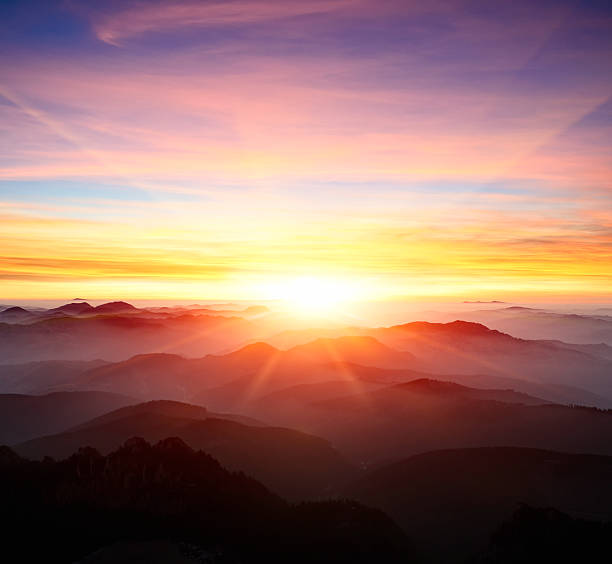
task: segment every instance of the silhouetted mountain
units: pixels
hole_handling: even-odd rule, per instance
[[[384,392],[396,390],[400,392],[408,391],[413,393],[426,394],[431,396],[479,400],[491,400],[506,403],[515,403],[525,405],[542,405],[550,402],[537,398],[512,390],[488,389],[475,389],[452,382],[448,381],[441,381],[428,378],[421,378],[405,383],[396,385]]]
[[[162,354],[138,355],[122,362],[109,364],[87,371],[73,381],[72,385],[79,389],[115,390],[120,389],[124,392],[145,400],[156,399],[174,399],[180,401],[191,401],[195,395],[205,389],[220,386],[244,375],[256,372],[274,356],[278,354],[277,350],[265,343],[257,343],[225,355],[210,355],[197,359],[187,359],[178,355]]]
[[[553,401],[568,401],[607,407],[612,405],[612,359],[604,345],[578,345],[549,341],[529,341],[512,337],[478,324],[457,321],[445,324],[419,322],[386,328],[353,328],[326,331],[338,336],[318,339],[281,352],[266,344],[256,344],[233,357],[233,367],[229,367],[227,355],[216,354],[218,360],[200,358],[208,352],[231,349],[262,330],[258,322],[235,318],[184,315],[167,319],[156,319],[122,314],[50,319],[27,325],[0,324],[0,353],[7,362],[36,358],[58,358],[80,359],[99,358],[123,360],[141,352],[183,354],[203,361],[200,368],[177,359],[162,361],[173,370],[180,372],[189,385],[169,381],[165,386],[154,376],[156,369],[152,366],[137,376],[135,361],[130,361],[130,379],[140,379],[141,395],[131,388],[87,388],[128,393],[144,400],[166,398],[211,404],[197,395],[208,389],[229,384],[233,379],[257,374],[265,366],[267,384],[259,395],[292,385],[338,380],[338,367],[350,363],[379,368],[407,369],[435,375],[435,379],[453,379],[457,376],[492,376],[491,383],[479,382],[478,387],[494,388],[500,385],[499,378],[506,379],[505,385]],[[312,336],[312,331],[291,333],[291,340],[301,340],[300,335]],[[514,381],[531,382],[524,387],[513,385]],[[321,364],[332,365],[331,369],[321,368]],[[472,385],[475,381],[455,380]],[[276,383],[286,378],[285,386]],[[352,335],[342,335],[342,331],[350,331]]]
[[[456,321],[447,324],[417,322],[385,328],[363,330],[363,334],[369,334],[384,344],[397,350],[412,353],[417,359],[411,368],[437,374],[486,374],[528,380],[541,384],[550,384],[581,388],[608,398],[612,397],[612,380],[608,377],[612,371],[612,361],[593,355],[577,346],[546,341],[531,341],[516,338],[476,323]]]
[[[32,318],[33,314],[27,310],[18,306],[12,306],[0,311],[0,322],[9,323],[13,323],[27,320]]]
[[[135,415],[140,415],[144,413],[149,413],[178,418],[187,419],[202,420],[212,418],[223,419],[251,426],[266,426],[263,422],[241,415],[225,413],[218,413],[212,412],[202,406],[189,404],[181,402],[169,400],[156,400],[143,403],[136,404],[117,409],[94,418],[76,426],[70,429],[70,431],[76,431],[98,426]]]
[[[0,443],[12,444],[45,434],[62,431],[99,415],[126,405],[133,404],[135,400],[127,396],[105,392],[59,392],[40,396],[9,394],[0,395]]]
[[[606,558],[609,548],[609,541],[612,536],[612,523],[574,518],[553,508],[534,508],[524,504],[494,532],[488,550],[469,560],[469,564],[513,564],[519,562],[551,562],[565,564],[580,562],[598,562]]]
[[[551,340],[558,340],[571,343],[585,344],[604,343],[612,346],[612,317],[595,312],[591,315],[584,314],[560,313],[538,309],[514,306],[514,307],[468,311],[463,311],[459,313],[438,313],[436,317],[440,322],[459,318],[468,321],[477,322],[524,339]]]
[[[226,471],[210,455],[193,451],[177,438],[162,440],[153,447],[141,439],[132,439],[119,449],[105,457],[88,447],[64,461],[27,462],[16,457],[5,448],[0,454],[0,493],[3,501],[0,511],[5,519],[3,552],[18,553],[22,561],[73,562],[99,549],[119,542],[158,540],[182,541],[218,556],[224,562],[311,562],[322,558],[335,562],[410,562],[412,554],[402,532],[383,514],[352,502],[311,503],[292,507],[252,479]]]
[[[612,402],[612,380],[608,377],[612,370],[612,353],[606,346],[574,345],[565,342],[519,339],[479,324],[462,321],[456,321],[449,323],[414,322],[390,327],[375,328],[353,327],[296,331],[286,331],[267,340],[271,343],[282,348],[308,343],[316,333],[329,339],[349,335],[371,336],[397,352],[411,353],[415,360],[400,367],[438,375],[478,374],[529,381],[540,385],[565,386],[568,393],[572,388],[585,390],[595,396],[603,396],[604,400],[596,405],[607,408]],[[580,393],[574,401],[578,403],[584,399]],[[373,366],[383,367],[382,362]]]
[[[269,421],[307,430],[318,427],[316,421],[323,412],[318,404],[327,400],[342,398],[360,398],[366,403],[370,401],[370,393],[380,390],[387,394],[397,393],[399,397],[403,397],[403,392],[451,397],[458,399],[486,399],[509,403],[517,403],[529,405],[539,405],[547,403],[543,400],[511,390],[481,389],[470,388],[453,383],[421,378],[390,387],[385,383],[384,374],[380,375],[378,369],[364,369],[365,375],[358,374],[363,367],[348,365],[345,370],[353,375],[353,379],[290,386],[255,399],[250,403],[243,406],[249,413],[267,415]],[[326,429],[320,426],[321,431]]]
[[[65,458],[83,446],[91,446],[105,454],[118,447],[129,437],[136,435],[154,443],[168,436],[178,436],[192,447],[210,453],[229,469],[243,471],[259,480],[276,492],[290,499],[304,499],[330,495],[336,492],[339,485],[353,474],[353,470],[327,442],[317,437],[288,429],[245,425],[234,421],[219,419],[202,407],[167,401],[158,401],[123,408],[95,419],[63,433],[34,439],[15,447],[18,453],[29,458],[42,458],[46,456]]]
[[[335,398],[368,392],[385,387],[386,384],[373,382],[357,379],[351,380],[344,380],[319,382],[311,384],[300,384],[291,386],[254,398],[244,406],[249,412],[267,414],[268,419],[273,422],[282,422],[292,421],[292,425],[297,428],[309,426],[309,418],[302,415],[315,403]],[[213,390],[207,394],[213,397],[217,391]]]
[[[146,400],[164,398],[209,405],[213,408],[235,411],[245,402],[258,395],[262,395],[288,386],[340,378],[351,379],[344,369],[345,360],[379,363],[383,365],[401,365],[411,362],[412,356],[389,349],[369,337],[349,337],[336,340],[321,340],[286,351],[280,351],[265,343],[256,343],[225,355],[211,355],[198,359],[188,359],[168,354],[140,355],[123,362],[105,365],[84,373],[72,383],[78,389],[117,390]]]
[[[95,313],[100,314],[116,314],[138,312],[139,310],[131,304],[121,301],[114,301],[116,302],[111,302],[100,305],[93,308]]]
[[[73,382],[81,374],[92,369],[107,364],[103,361],[97,359],[92,361],[42,361],[19,364],[0,365],[0,393],[14,393],[39,395],[61,388],[70,388]]]
[[[199,360],[189,359],[176,355],[158,353],[138,355],[124,361],[104,365],[83,373],[73,384],[76,388],[86,389],[109,390],[120,389],[124,392],[135,396],[141,399],[174,399],[182,401],[190,399],[193,388],[201,388],[200,380],[204,378],[205,368]]]
[[[383,369],[375,367],[368,367],[350,363],[345,363],[335,368],[351,376],[351,381],[366,382],[374,384],[388,384],[410,382],[419,379],[442,380],[449,381],[473,388],[489,388],[499,390],[510,390],[536,397],[549,402],[565,404],[576,404],[612,408],[612,399],[601,396],[579,388],[557,385],[550,383],[545,384],[497,375],[482,374],[446,374],[442,375],[408,369]]]
[[[60,311],[51,312],[60,316],[40,320],[26,325],[0,323],[0,356],[5,364],[43,360],[89,360],[97,358],[113,361],[123,360],[140,353],[166,352],[199,358],[208,353],[230,350],[251,339],[258,334],[258,328],[249,321],[236,317],[182,315],[166,319],[152,319],[133,314],[72,316]],[[77,303],[74,310],[88,305]]]
[[[537,405],[538,399],[525,397],[512,391],[484,390],[465,390],[444,385],[436,390],[429,386],[399,385],[332,399],[295,408],[290,412],[284,412],[282,420],[272,422],[308,431],[328,439],[344,454],[350,457],[354,462],[372,464],[433,449],[484,446],[513,446],[543,448],[572,452],[589,452],[601,454],[612,454],[612,411],[556,405]],[[245,412],[257,418],[257,410]],[[516,401],[525,401],[529,406]]]
[[[375,470],[347,490],[347,494],[369,505],[381,508],[390,515],[412,535],[426,554],[440,558],[444,561],[461,562],[467,556],[485,545],[494,528],[510,516],[520,503],[548,507],[553,506],[574,516],[600,520],[612,520],[612,457],[584,455],[573,455],[541,450],[513,448],[479,448],[430,452]],[[509,560],[513,562],[554,561],[547,558],[535,560],[525,555],[527,559]],[[546,527],[535,527],[531,532],[537,536],[546,535]]]
[[[73,302],[65,305],[50,309],[49,312],[59,312],[71,315],[80,315],[86,313],[90,313],[94,311],[94,309],[89,303],[85,302]]]

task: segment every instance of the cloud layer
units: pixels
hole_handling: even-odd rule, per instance
[[[33,4],[1,14],[14,23],[0,55],[0,119],[3,143],[0,164],[0,209],[3,246],[0,271],[8,295],[38,295],[87,284],[101,294],[112,287],[142,295],[250,295],[266,280],[321,271],[329,276],[366,279],[374,297],[402,294],[473,295],[481,292],[492,298],[510,295],[609,296],[612,279],[612,99],[609,59],[612,54],[611,12],[569,3],[465,2],[421,3],[357,0],[278,2],[236,0],[227,2],[160,2],[40,4],[41,21]]]

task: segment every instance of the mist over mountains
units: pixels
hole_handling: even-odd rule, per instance
[[[3,511],[15,511],[21,527],[38,530],[45,518],[63,507],[60,522],[45,533],[45,542],[58,562],[77,557],[90,561],[94,552],[116,561],[158,552],[183,562],[204,554],[215,562],[287,558],[298,561],[318,546],[339,561],[404,561],[441,562],[488,561],[493,553],[510,555],[533,527],[563,527],[599,541],[596,524],[610,522],[609,504],[612,445],[612,347],[602,342],[570,342],[575,328],[569,327],[566,339],[530,339],[474,321],[418,321],[385,327],[347,326],[337,323],[309,328],[265,307],[136,307],[120,301],[95,306],[79,301],[48,310],[6,307],[0,314],[0,409],[1,471],[10,502]],[[100,534],[86,534],[69,549],[59,543],[62,528],[86,517],[100,524]],[[241,520],[236,534],[230,532],[235,512],[246,511],[258,521],[258,541]],[[137,516],[138,526],[129,534],[120,534],[118,526]],[[511,527],[513,536],[502,547],[498,531]],[[208,489],[212,475],[225,486],[213,495]],[[120,483],[136,484],[136,497],[129,498]],[[228,518],[210,526],[213,511],[220,511]],[[187,501],[189,488],[204,492]],[[314,546],[302,551],[309,538]]]

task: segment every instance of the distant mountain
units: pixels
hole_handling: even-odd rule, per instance
[[[415,393],[439,397],[457,398],[475,400],[485,400],[496,401],[504,403],[514,403],[524,405],[541,405],[551,403],[540,398],[536,398],[523,393],[512,390],[494,389],[478,389],[472,388],[448,381],[441,381],[428,378],[421,378],[409,382],[396,385],[391,388],[387,388],[384,392],[396,390],[399,393],[406,392]]]
[[[351,362],[355,364],[385,368],[405,368],[414,364],[415,358],[412,354],[391,349],[374,338],[367,336],[344,336],[336,338],[320,338],[306,344],[295,346],[283,354],[294,362],[305,361],[321,364]]]
[[[416,359],[408,367],[414,370],[440,375],[480,374],[528,381],[542,385],[562,386],[581,389],[608,399],[597,405],[608,406],[612,395],[612,351],[605,346],[577,345],[554,341],[520,339],[477,323],[461,321],[447,323],[414,322],[390,327],[372,328],[347,327],[343,329],[321,330],[324,336],[337,338],[343,335],[357,335],[373,337],[386,346],[400,352],[411,353]],[[307,341],[312,337],[313,330],[285,332],[271,339],[271,343],[286,346]]]
[[[235,348],[263,330],[258,321],[229,317],[183,315],[164,319],[142,317],[138,314],[111,314],[86,317],[59,317],[25,325],[0,323],[0,355],[7,364],[29,359],[57,359],[84,360],[94,358],[121,361],[141,353],[170,353],[202,360],[203,355],[213,352],[221,358],[214,362],[211,357],[202,364],[206,371],[186,366],[177,370],[190,370],[192,376],[181,376],[189,385],[174,383],[176,391],[170,396],[165,388],[161,395],[145,386],[141,395],[133,389],[119,390],[145,400],[166,398],[194,402],[196,393],[217,386],[222,386],[238,378],[257,373],[268,362],[265,382],[274,382],[282,374],[288,380],[285,386],[265,385],[261,394],[292,385],[338,380],[335,369],[326,370],[320,367],[351,363],[377,368],[408,369],[427,374],[453,376],[482,375],[514,381],[526,381],[552,391],[549,395],[535,394],[552,401],[570,401],[607,407],[612,404],[612,348],[601,345],[573,345],[556,341],[532,341],[516,338],[479,324],[460,321],[445,324],[419,322],[390,327],[296,331],[274,338],[272,342],[299,342],[294,346],[280,351],[269,345],[256,343],[235,358],[238,368],[231,368],[218,352]],[[130,378],[136,378],[133,360],[130,364]],[[156,369],[152,365],[151,374],[139,378],[152,379]],[[206,383],[197,391],[194,384],[201,381]],[[499,387],[493,382],[478,387]],[[323,336],[304,342],[319,332]],[[103,387],[107,392],[119,389]],[[304,379],[308,371],[312,380]],[[535,393],[523,387],[522,392]]]
[[[494,531],[487,548],[468,561],[468,564],[513,564],[526,561],[526,554],[532,562],[553,562],[557,563],[596,562],[600,560],[602,554],[606,554],[609,548],[609,540],[612,536],[612,522],[595,521],[591,514],[579,519],[549,507],[536,508],[523,504],[515,512]]]
[[[210,355],[196,359],[187,359],[178,355],[164,354],[137,355],[125,361],[105,365],[86,372],[73,381],[72,386],[78,389],[115,390],[120,389],[144,400],[159,399],[172,399],[180,401],[190,401],[202,390],[223,385],[244,375],[256,372],[280,352],[265,343],[257,343],[225,355]]]
[[[368,504],[382,509],[399,522],[416,540],[422,550],[436,560],[460,562],[480,547],[486,546],[489,535],[523,503],[541,507],[554,507],[573,516],[603,521],[612,519],[612,457],[572,454],[521,448],[478,448],[429,452],[375,470],[347,490],[346,494]],[[545,535],[545,529],[534,528],[533,535]]]
[[[50,313],[59,312],[71,315],[81,315],[85,313],[90,313],[94,311],[94,309],[89,303],[85,302],[75,302],[67,304],[48,310]]]
[[[541,405],[549,402],[514,390],[492,389],[475,389],[452,383],[423,378],[389,386],[385,379],[385,373],[379,374],[377,369],[370,369],[365,377],[359,374],[364,368],[356,365],[347,365],[344,369],[344,375],[350,375],[354,377],[336,381],[328,381],[290,386],[273,392],[252,398],[250,402],[236,405],[244,411],[261,416],[265,414],[269,421],[307,430],[318,429],[325,433],[325,426],[318,426],[317,421],[320,417],[327,418],[319,404],[327,400],[348,401],[352,398],[369,405],[372,396],[378,398],[376,391],[386,394],[395,394],[403,398],[404,394],[415,395],[427,395],[441,398],[446,397],[454,399],[490,400],[527,405]],[[229,389],[240,397],[245,398],[245,392],[240,393],[235,382],[218,390],[210,390],[204,393],[214,402],[219,402],[219,393],[221,389],[226,395]],[[399,373],[397,381],[401,382],[400,374],[405,377],[408,371],[388,371],[392,373]],[[230,397],[225,397],[226,404],[232,401]],[[375,409],[375,403],[370,404]]]
[[[372,367],[365,367],[349,363],[345,365],[346,370],[358,379],[375,382],[397,383],[408,382],[422,378],[449,381],[469,387],[482,389],[511,390],[540,398],[548,402],[566,404],[574,404],[607,408],[612,408],[612,399],[588,391],[581,388],[559,385],[550,382],[542,383],[499,375],[494,375],[482,373],[453,373],[440,375],[428,372],[406,369],[383,369]]]
[[[612,316],[605,310],[594,311],[592,315],[552,312],[547,310],[514,306],[512,307],[467,311],[459,313],[437,313],[437,321],[450,321],[458,318],[468,321],[482,323],[491,328],[499,330],[520,338],[536,340],[557,340],[571,343],[584,344],[592,344],[603,343],[612,346]]]
[[[81,374],[89,370],[107,364],[99,359],[90,361],[42,361],[19,364],[0,365],[0,393],[12,393],[41,395],[52,391],[65,390],[72,387],[72,382]]]
[[[340,451],[356,463],[370,465],[425,451],[446,448],[460,448],[480,446],[514,446],[552,449],[570,452],[588,452],[612,455],[612,411],[603,411],[591,408],[575,408],[553,404],[537,405],[539,400],[512,391],[496,390],[467,390],[460,386],[421,381],[411,384],[396,385],[303,405],[295,404],[292,410],[281,412],[283,418],[275,423],[302,429],[330,440]],[[257,417],[258,410],[245,412]],[[264,402],[262,412],[267,408]]]
[[[242,401],[250,398],[253,392],[259,395],[292,385],[339,378],[351,378],[343,370],[345,359],[388,366],[402,366],[412,362],[412,355],[394,351],[368,337],[345,337],[337,340],[321,340],[286,351],[280,351],[265,343],[256,343],[225,355],[211,355],[198,359],[186,359],[172,354],[140,355],[123,362],[105,365],[82,374],[73,384],[78,389],[116,390],[145,399],[173,399],[209,405],[216,409],[236,410]]]
[[[12,306],[0,311],[0,322],[7,323],[14,323],[30,319],[32,318],[33,314],[27,310],[18,306]]]
[[[252,413],[266,414],[269,420],[281,424],[291,422],[291,427],[307,429],[310,425],[310,418],[308,412],[313,403],[319,402],[344,396],[349,396],[359,393],[364,393],[383,388],[387,384],[356,379],[352,380],[347,379],[318,382],[310,384],[299,384],[291,386],[252,398],[250,402],[242,407]],[[219,390],[213,390],[204,394],[214,398]],[[227,401],[231,401],[230,397]]]
[[[130,304],[122,301],[114,301],[116,302],[111,302],[100,305],[93,308],[95,313],[102,314],[111,314],[130,313],[134,313],[139,311],[137,308]]]
[[[84,446],[92,446],[104,454],[115,449],[131,436],[141,436],[152,443],[168,436],[177,436],[193,448],[207,451],[229,469],[242,471],[254,477],[279,494],[291,499],[306,499],[332,495],[355,472],[325,440],[288,429],[246,425],[223,419],[201,407],[175,402],[157,401],[119,409],[62,433],[31,440],[14,447],[21,456],[40,459],[45,456],[65,458]]]
[[[136,404],[132,404],[125,407],[119,408],[87,421],[72,428],[68,431],[79,431],[100,426],[132,416],[152,413],[153,414],[184,419],[203,420],[212,418],[217,419],[223,419],[250,426],[266,426],[265,424],[255,419],[240,415],[225,413],[218,413],[212,412],[202,406],[189,404],[170,400],[156,400],[148,402]]]
[[[53,379],[60,388],[116,391],[144,400],[171,399],[206,405],[218,410],[243,412],[245,404],[284,388],[325,382],[362,380],[377,384],[404,382],[421,378],[450,381],[476,388],[511,389],[549,401],[611,407],[612,399],[574,385],[557,383],[554,368],[562,375],[557,379],[607,388],[607,369],[612,367],[612,362],[592,356],[590,347],[582,345],[580,350],[564,343],[519,340],[476,324],[451,324],[442,327],[441,336],[424,338],[403,326],[375,330],[381,338],[394,342],[400,347],[412,347],[413,353],[398,351],[370,336],[350,336],[320,339],[283,351],[265,343],[254,343],[231,353],[189,359],[176,355],[158,353],[139,355],[117,363],[105,363],[91,368],[74,366],[63,376],[56,374]],[[32,376],[27,388],[19,388],[15,377],[10,391],[42,392],[51,389],[49,382],[37,390]],[[437,324],[423,324],[427,331],[439,331]],[[111,318],[105,321],[122,325],[127,319]],[[136,325],[154,323],[158,321],[133,320]],[[20,369],[16,367],[6,372],[18,374]],[[145,330],[138,333],[141,339],[147,334]],[[469,330],[466,337],[462,330],[466,325]],[[60,370],[49,365],[48,371]]]
[[[89,360],[99,358],[111,361],[123,360],[140,353],[168,352],[193,357],[200,357],[211,352],[221,352],[234,349],[244,342],[252,340],[258,333],[257,327],[247,320],[235,317],[183,315],[166,319],[157,319],[128,313],[103,315],[87,304],[78,303],[65,306],[68,310],[60,308],[41,314],[42,319],[25,325],[0,323],[0,357],[5,364],[46,360]]]
[[[134,403],[134,399],[123,395],[105,392],[60,392],[39,396],[8,394],[0,394],[0,444],[14,444],[37,436],[61,431],[112,410]]]
[[[330,561],[341,563],[369,563],[379,558],[389,563],[413,561],[413,556],[405,536],[392,521],[379,511],[368,509],[357,503],[344,501],[289,505],[251,478],[225,470],[208,454],[194,451],[177,438],[167,438],[153,446],[140,439],[132,439],[105,457],[88,447],[62,462],[27,462],[5,447],[0,449],[0,493],[3,502],[0,511],[4,523],[3,550],[7,554],[19,554],[23,561],[74,562],[102,548],[102,553],[119,541],[127,542],[171,539],[224,562],[306,563],[314,561],[323,554]]]
[[[476,323],[456,321],[445,324],[418,322],[367,331],[373,336],[385,344],[398,350],[411,352],[419,359],[415,368],[436,374],[453,373],[482,373],[529,380],[539,383],[580,387],[601,395],[612,397],[612,381],[609,376],[612,371],[612,361],[586,352],[565,343],[561,344],[545,341],[519,339]]]

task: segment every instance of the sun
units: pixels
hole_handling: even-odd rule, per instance
[[[281,300],[288,309],[303,315],[321,315],[337,311],[341,305],[354,299],[356,295],[355,287],[346,281],[335,279],[310,276],[303,276],[296,278],[290,279],[274,285],[271,292],[275,299]]]

